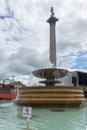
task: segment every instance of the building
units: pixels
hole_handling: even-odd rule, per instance
[[[63,82],[59,85],[70,86],[77,86],[86,87],[87,85],[87,73],[86,72],[76,71],[71,71],[73,72],[69,72],[69,73],[65,78],[61,79],[62,81]]]

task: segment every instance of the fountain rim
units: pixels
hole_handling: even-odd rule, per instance
[[[47,73],[50,74],[48,73],[54,74],[55,72],[55,74],[54,78],[57,79],[58,78],[62,78],[68,75],[69,71],[65,69],[59,68],[41,68],[43,69],[39,69],[32,72],[32,74],[36,77],[41,78],[45,78],[46,80],[46,75]],[[45,75],[45,73],[46,73],[46,74]]]

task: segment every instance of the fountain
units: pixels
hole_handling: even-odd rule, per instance
[[[51,7],[51,15],[49,19],[47,21],[50,25],[50,59],[52,66],[51,68],[45,68],[36,70],[32,72],[34,76],[39,78],[46,79],[44,80],[39,81],[39,83],[44,84],[46,85],[44,86],[34,86],[24,87],[19,89],[19,94],[16,100],[15,99],[15,104],[22,105],[22,106],[39,107],[64,107],[62,108],[71,107],[79,107],[85,100],[82,87],[76,86],[59,86],[58,83],[61,83],[61,79],[60,81],[59,79],[64,77],[68,75],[69,71],[64,69],[57,68],[56,65],[56,42],[55,27],[56,23],[58,20],[54,15],[53,7]]]

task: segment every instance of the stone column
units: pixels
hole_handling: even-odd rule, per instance
[[[58,20],[54,15],[53,8],[52,6],[51,8],[51,15],[49,19],[47,21],[50,25],[50,59],[51,63],[55,68],[56,66],[56,38],[55,29],[55,25]]]

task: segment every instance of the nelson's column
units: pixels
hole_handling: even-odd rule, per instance
[[[55,29],[55,25],[58,20],[54,15],[53,7],[51,7],[51,15],[49,19],[47,21],[50,25],[50,58],[51,64],[54,66],[52,67],[56,67],[56,36]]]

